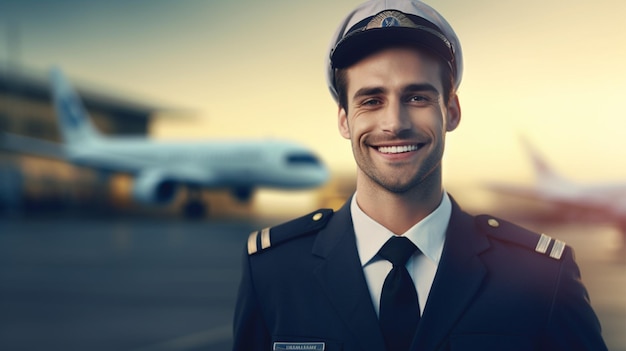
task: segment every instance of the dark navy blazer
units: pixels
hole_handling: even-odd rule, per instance
[[[463,212],[453,200],[453,208],[440,263],[411,349],[418,351],[451,350],[511,351],[522,350],[606,350],[601,334],[599,321],[591,307],[570,247],[564,247],[562,252],[553,248],[556,241],[550,240],[548,247],[538,251],[539,235],[502,220],[486,216],[475,217]],[[385,347],[358,255],[348,201],[339,211],[321,210],[279,226],[252,234],[244,256],[243,271],[234,321],[234,351],[245,351],[281,349],[308,350],[384,351]]]

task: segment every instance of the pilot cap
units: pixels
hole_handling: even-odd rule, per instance
[[[413,45],[431,51],[449,64],[454,78],[455,88],[459,87],[461,80],[463,67],[462,52],[458,38],[449,23],[433,8],[418,0],[371,0],[360,5],[347,16],[340,24],[334,35],[330,45],[330,52],[327,64],[327,82],[333,98],[338,102],[338,95],[335,85],[335,69],[347,68],[366,56],[382,48],[397,45]]]

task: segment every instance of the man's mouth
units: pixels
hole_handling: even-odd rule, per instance
[[[388,146],[382,146],[375,148],[380,152],[386,154],[396,154],[405,153],[417,150],[420,148],[421,144],[414,144],[412,145]]]

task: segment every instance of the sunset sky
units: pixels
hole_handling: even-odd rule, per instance
[[[158,106],[182,109],[195,118],[164,118],[154,127],[154,137],[168,139],[239,138],[281,138],[298,140],[312,148],[334,170],[353,170],[354,164],[348,142],[339,136],[336,126],[336,107],[326,87],[324,65],[330,38],[341,18],[360,1],[348,0],[295,1],[291,0],[244,1],[230,0],[142,1],[0,0],[0,65],[17,62],[26,69],[44,73],[51,65],[60,65],[73,81]],[[432,0],[427,3],[438,9],[456,30],[464,50],[465,72],[459,92],[463,114],[460,128],[449,134],[443,175],[447,183],[478,183],[486,181],[531,181],[530,164],[518,140],[521,134],[537,146],[558,171],[577,181],[626,180],[626,114],[624,107],[626,88],[626,2],[622,0],[521,0]]]

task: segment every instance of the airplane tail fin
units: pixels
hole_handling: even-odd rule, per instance
[[[87,142],[94,140],[101,137],[101,135],[92,124],[88,115],[79,97],[61,70],[55,67],[51,69],[50,74],[55,111],[56,111],[60,131],[65,142],[70,145]]]
[[[536,181],[541,184],[549,184],[557,182],[562,183],[566,181],[558,174],[554,170],[546,161],[544,157],[537,151],[526,138],[520,137],[522,143],[528,155],[530,156],[532,163]]]

